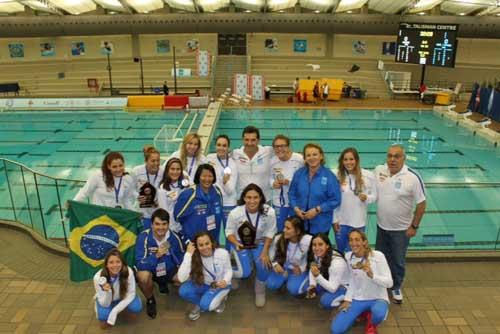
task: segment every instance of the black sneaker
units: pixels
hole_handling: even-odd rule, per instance
[[[149,299],[146,302],[146,311],[148,316],[153,319],[156,318],[157,313],[156,304],[154,297]]]
[[[159,292],[162,294],[169,294],[169,292],[168,283],[164,283],[166,284],[159,284]]]

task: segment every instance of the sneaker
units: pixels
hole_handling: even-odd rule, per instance
[[[201,310],[199,306],[197,305],[195,305],[193,309],[189,312],[188,317],[190,320],[194,321],[200,318],[201,312]]]
[[[263,293],[257,293],[255,296],[255,303],[256,307],[261,308],[265,306],[266,301],[266,297],[265,292]]]
[[[377,334],[377,326],[372,323],[372,314],[371,312],[367,312],[365,328],[364,334]]]
[[[393,301],[395,304],[402,304],[403,302],[403,295],[401,289],[394,289],[390,291],[392,291],[392,295]]]
[[[255,280],[255,288],[254,286],[255,292],[255,305],[260,308],[264,307],[266,302],[266,287],[265,282],[260,282],[262,281]]]
[[[156,304],[154,297],[149,299],[146,302],[146,311],[148,316],[152,319],[156,318],[157,313]]]
[[[163,284],[160,284],[159,287],[159,292],[162,294],[169,294],[169,290],[168,285],[167,283]]]
[[[226,302],[227,296],[226,297],[219,305],[219,306],[216,307],[214,311],[219,314],[224,312],[226,306]]]

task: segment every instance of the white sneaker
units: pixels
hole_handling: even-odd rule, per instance
[[[260,293],[255,295],[255,303],[256,307],[261,308],[265,306],[266,301],[266,297],[265,293]]]
[[[194,321],[200,318],[201,312],[201,310],[199,306],[197,305],[195,305],[193,309],[189,312],[188,317],[190,320]]]
[[[401,289],[393,289],[392,291],[391,289],[393,301],[396,304],[402,304],[403,302],[403,295]]]
[[[264,307],[266,302],[266,287],[265,282],[260,282],[262,281],[255,280],[255,305],[260,308]]]
[[[219,305],[219,306],[216,307],[214,311],[219,314],[224,312],[226,306],[226,302],[227,296],[226,297]]]

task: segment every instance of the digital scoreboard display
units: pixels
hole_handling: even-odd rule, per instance
[[[396,62],[447,67],[454,67],[457,47],[457,41],[458,25],[448,24],[405,23],[400,23],[398,34],[396,49]]]

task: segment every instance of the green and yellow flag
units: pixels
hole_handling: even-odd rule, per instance
[[[113,248],[118,248],[124,256],[128,264],[132,266],[134,263],[134,249],[136,237],[139,232],[140,220],[141,214],[133,211],[88,204],[74,201],[69,201],[69,209],[67,215],[70,220],[70,236],[69,240],[70,250],[70,280],[77,282],[87,280],[92,278],[95,273],[101,268],[107,252]]]

